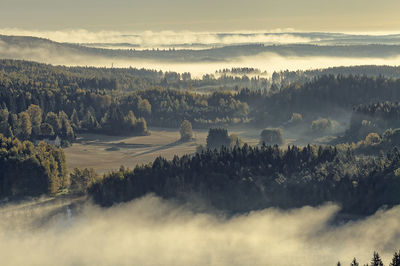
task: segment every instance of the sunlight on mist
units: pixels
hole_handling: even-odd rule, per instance
[[[327,223],[339,209],[333,205],[327,205],[317,208],[308,207],[287,211],[268,209],[228,218],[218,214],[193,212],[190,207],[179,205],[150,195],[132,202],[105,209],[86,203],[82,209],[72,216],[70,210],[62,204],[32,208],[28,206],[12,205],[0,209],[0,254],[3,265],[240,265],[335,265],[338,260],[347,265],[355,255],[362,264],[369,261],[373,250],[379,251],[386,263],[394,252],[391,248],[400,246],[400,207],[380,212],[362,221],[349,223],[338,226],[331,226]]]
[[[152,69],[166,71],[173,71],[181,73],[186,72],[190,72],[194,78],[200,78],[205,74],[209,74],[221,69],[239,67],[248,67],[257,68],[263,71],[268,71],[271,75],[273,71],[289,70],[293,71],[315,69],[339,66],[370,65],[400,65],[400,56],[389,58],[365,58],[327,57],[314,56],[310,57],[282,56],[272,53],[263,53],[253,56],[248,56],[234,57],[229,60],[224,61],[206,62],[189,62],[185,63],[179,62],[155,61],[137,58],[131,59],[107,58],[99,56],[91,56],[64,51],[62,53],[47,47],[27,48],[22,49],[18,47],[14,47],[5,43],[0,40],[0,56],[11,59],[33,60],[39,62],[57,65],[76,66],[110,67],[123,68],[130,67]]]
[[[25,36],[32,36],[50,39],[57,42],[80,43],[127,43],[140,46],[143,48],[170,47],[184,44],[195,45],[205,45],[205,48],[215,45],[225,45],[251,43],[274,43],[278,44],[297,43],[308,43],[312,41],[311,38],[296,36],[290,34],[291,29],[286,29],[287,32],[277,30],[270,32],[239,32],[219,33],[215,32],[169,31],[152,32],[154,31],[132,32],[106,31],[100,31],[94,32],[81,29],[58,31],[33,31],[9,28],[0,29],[0,34],[6,35]]]

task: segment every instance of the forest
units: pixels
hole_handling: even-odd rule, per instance
[[[194,128],[209,128],[222,127],[219,131],[210,129],[206,147],[199,147],[197,154],[177,157],[170,161],[158,157],[151,165],[141,166],[130,165],[134,170],[125,169],[108,175],[90,188],[90,192],[99,204],[106,205],[135,198],[150,192],[165,197],[181,198],[190,192],[209,199],[212,205],[231,211],[246,211],[274,206],[289,208],[307,205],[317,205],[327,201],[337,202],[343,206],[343,211],[360,214],[371,214],[382,206],[394,206],[399,199],[393,191],[398,185],[398,149],[392,149],[400,143],[398,118],[400,93],[400,80],[379,75],[333,75],[332,71],[353,71],[377,73],[377,68],[367,67],[320,70],[321,76],[314,76],[308,72],[288,72],[276,73],[272,76],[270,89],[216,90],[206,93],[163,86],[163,82],[173,74],[141,69],[110,69],[54,66],[23,61],[0,60],[0,132],[8,141],[29,141],[33,143],[57,136],[61,137],[63,148],[74,142],[77,134],[88,132],[113,135],[145,135],[151,133],[146,126],[160,126],[178,129],[183,121]],[[349,128],[329,144],[337,146],[290,146],[286,149],[263,145],[285,144],[281,130],[305,128],[310,135],[321,136],[328,134],[326,130],[335,126],[342,113],[351,114]],[[259,146],[244,145],[238,136],[229,136],[225,127],[230,125],[244,125],[261,129],[269,127],[262,132]],[[232,73],[238,75],[260,72],[251,68],[223,69],[220,74]],[[175,75],[175,82],[200,82],[209,79],[192,80],[189,75]],[[381,67],[392,77],[397,70],[388,67]],[[83,191],[94,182],[76,185]],[[77,176],[82,176],[83,170],[77,169]],[[282,82],[290,78],[293,82]],[[308,78],[295,80],[301,76]],[[137,88],[131,84],[141,84]]]
[[[45,118],[50,111],[59,116],[61,112],[65,113],[74,131],[93,131],[114,134],[109,124],[111,120],[125,129],[125,134],[147,134],[147,126],[163,126],[176,128],[184,119],[189,120],[196,128],[208,128],[212,125],[248,124],[261,128],[268,126],[280,126],[290,120],[293,114],[300,114],[305,125],[321,117],[340,119],[343,113],[351,113],[353,107],[363,104],[373,104],[378,102],[399,100],[398,88],[400,83],[397,79],[384,77],[385,72],[392,77],[395,70],[389,67],[382,67],[378,70],[372,67],[346,68],[316,71],[319,75],[306,72],[291,72],[273,73],[271,79],[266,79],[264,85],[255,85],[258,89],[247,87],[238,87],[234,90],[220,90],[216,84],[213,90],[207,93],[195,88],[209,82],[220,81],[225,84],[227,79],[237,79],[239,77],[226,76],[227,70],[222,70],[226,73],[218,79],[208,76],[201,79],[191,79],[189,75],[134,69],[116,69],[73,67],[59,67],[23,61],[0,60],[0,105],[4,111],[14,115],[24,112],[33,104],[40,107]],[[354,69],[371,75],[358,75],[326,74],[334,72],[348,72]],[[257,71],[254,69],[230,69],[234,73],[247,73]],[[262,78],[254,77],[250,79],[259,82]],[[249,79],[245,74],[240,79]],[[194,89],[179,89],[182,87]],[[382,75],[376,76],[381,71]]]
[[[234,213],[262,209],[270,207],[291,208],[307,205],[316,206],[328,201],[338,203],[342,208],[342,212],[357,215],[370,215],[384,206],[389,208],[400,203],[398,192],[400,185],[399,171],[400,167],[400,152],[396,147],[382,157],[356,157],[351,149],[341,150],[332,146],[319,146],[309,145],[305,147],[289,146],[285,151],[276,146],[249,147],[246,143],[243,147],[225,148],[203,151],[192,156],[175,157],[171,162],[159,157],[150,165],[138,166],[131,170],[125,168],[107,175],[99,182],[94,184],[89,188],[89,192],[97,203],[106,206],[140,197],[148,193],[154,193],[162,197],[184,200],[191,195],[196,195],[215,208]]]
[[[0,199],[8,198],[11,199],[18,199],[29,196],[51,195],[55,195],[62,190],[67,188],[70,183],[69,175],[67,169],[65,156],[62,149],[42,142],[35,146],[32,142],[28,141],[22,142],[15,138],[6,138],[0,134],[0,191]]]

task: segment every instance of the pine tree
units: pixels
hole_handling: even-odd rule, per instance
[[[357,258],[354,258],[350,265],[351,266],[359,266],[359,264],[356,259]]]
[[[391,261],[390,266],[400,266],[400,250],[399,252],[395,252],[394,257],[393,255],[392,263]]]
[[[373,258],[372,258],[371,262],[371,266],[383,266],[383,263],[378,253],[379,252],[374,252]]]

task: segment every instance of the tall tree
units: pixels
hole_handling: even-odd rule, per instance
[[[3,108],[5,109],[0,109],[0,133],[5,134],[7,133],[9,126],[9,121],[8,123],[9,117],[9,113],[7,108]]]
[[[26,111],[29,114],[32,126],[32,133],[35,137],[36,136],[40,135],[40,128],[42,121],[42,112],[41,108],[37,105],[35,105],[31,104]]]
[[[193,134],[192,125],[188,120],[184,120],[181,124],[179,129],[181,137],[181,140],[190,140],[192,138]]]
[[[57,114],[53,113],[54,112],[50,112],[48,113],[47,113],[45,121],[52,126],[55,132],[55,134],[59,134],[60,131],[62,126],[61,122]]]
[[[384,265],[381,259],[379,254],[377,253],[379,252],[374,252],[373,257],[371,261],[371,265],[369,266],[382,266]]]
[[[74,108],[70,118],[71,124],[71,126],[75,129],[79,128],[80,126],[80,122],[78,114],[75,108]]]
[[[390,266],[400,266],[400,250],[399,252],[395,252],[394,257],[393,255],[392,262],[390,264]]]
[[[26,112],[22,112],[18,114],[18,118],[20,122],[20,129],[21,131],[19,137],[22,139],[29,139],[31,135],[32,131],[32,126],[29,114]]]
[[[355,259],[357,258],[354,258],[351,263],[350,266],[359,266],[359,264],[357,260]]]

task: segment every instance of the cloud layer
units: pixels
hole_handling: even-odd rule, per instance
[[[400,207],[380,212],[369,218],[332,227],[329,222],[338,209],[335,205],[327,205],[317,208],[308,207],[287,211],[268,209],[234,217],[227,218],[219,214],[193,212],[191,207],[179,205],[150,195],[135,201],[107,209],[87,204],[76,214],[63,204],[47,205],[40,207],[13,205],[0,209],[0,254],[3,265],[178,265],[335,265],[338,260],[347,265],[355,255],[362,264],[368,262],[374,250],[379,251],[387,264],[396,249],[400,248]]]

